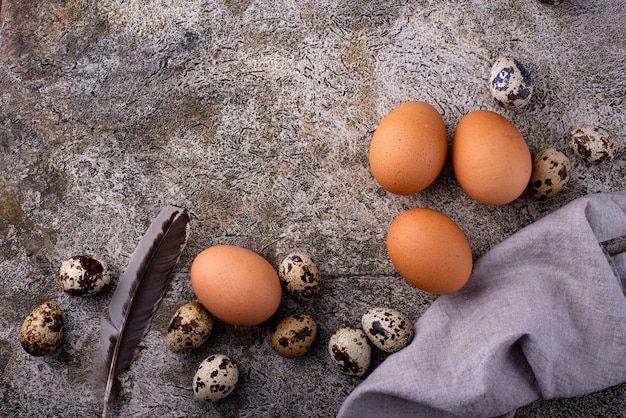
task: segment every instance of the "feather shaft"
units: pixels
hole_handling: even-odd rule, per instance
[[[187,240],[189,231],[189,216],[187,210],[173,206],[166,206],[153,221],[135,249],[111,299],[108,310],[110,322],[103,318],[101,326],[101,358],[103,363],[105,388],[104,393],[103,418],[107,416],[109,407],[116,399],[122,387],[117,375],[130,367],[140,354],[140,342],[149,331],[152,319],[166,291],[172,271],[178,262]]]

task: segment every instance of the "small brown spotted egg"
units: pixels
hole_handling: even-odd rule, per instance
[[[214,323],[212,315],[199,302],[190,302],[179,307],[170,320],[166,336],[167,347],[174,352],[178,352],[187,349],[195,348],[199,347],[206,342],[212,332]]]
[[[108,265],[102,260],[86,255],[72,257],[64,261],[61,265],[58,272],[58,282],[60,287],[67,293],[74,296],[86,296],[93,295],[101,291],[111,280],[111,271]]]
[[[367,337],[362,329],[352,328],[348,327],[339,329],[331,336],[328,346],[328,350],[332,361],[344,374],[355,376],[363,376],[368,369],[371,359],[371,349]]]
[[[568,139],[568,144],[576,156],[591,164],[599,164],[611,162],[617,153],[619,145],[614,135],[606,129],[601,127],[588,125],[582,125],[571,130]]]
[[[373,345],[384,352],[391,353],[399,351],[408,345],[412,339],[414,335],[413,323],[406,315],[394,309],[383,307],[372,308],[365,312],[361,319],[362,328]]]
[[[293,252],[285,257],[279,266],[278,273],[283,289],[293,298],[297,301],[304,304],[311,304],[319,294],[321,287],[321,275],[316,264],[309,255],[303,252]]]
[[[20,342],[25,351],[34,356],[42,356],[50,354],[57,350],[61,343],[63,336],[64,319],[62,310],[59,305],[51,301],[47,301],[36,307],[27,317],[22,324],[20,331]]]
[[[517,109],[525,106],[530,101],[533,91],[533,87],[530,74],[522,64],[517,60],[508,56],[504,56],[497,59],[492,66],[490,74],[490,90],[492,95],[499,105],[507,109]]]
[[[532,199],[543,201],[547,200],[555,196],[561,192],[570,179],[571,173],[571,163],[569,158],[563,153],[553,148],[549,148],[541,151],[535,157],[533,161],[533,168],[530,181]]]
[[[209,401],[216,402],[229,396],[234,390],[238,382],[239,376],[238,366],[227,355],[218,354],[212,355],[203,360],[199,366],[193,378],[193,386],[194,399],[200,401]]]
[[[309,350],[317,335],[317,325],[311,315],[298,313],[289,316],[280,321],[271,335],[271,344],[273,349],[281,356],[287,358],[296,358],[304,356]]]

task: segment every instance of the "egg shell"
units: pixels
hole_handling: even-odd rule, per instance
[[[169,349],[174,352],[178,352],[186,349],[190,349],[199,347],[207,341],[211,334],[213,329],[214,323],[212,315],[200,303],[194,302],[190,302],[179,307],[170,320],[166,336],[166,342]]]
[[[386,307],[377,307],[367,310],[363,315],[361,321],[362,328],[372,344],[383,352],[391,353],[399,351],[408,345],[411,341],[414,335],[413,323],[407,316],[397,310]]]
[[[454,173],[460,185],[469,196],[480,203],[491,205],[500,205],[509,203],[520,197],[528,186],[532,170],[532,158],[526,142],[515,126],[505,118],[497,113],[487,110],[478,110],[469,113],[463,117],[457,126],[452,143],[452,161]]]
[[[337,329],[331,337],[328,344],[328,351],[332,361],[344,374],[355,376],[363,376],[368,370],[371,360],[371,348],[367,337],[362,329],[348,327]]]
[[[192,264],[190,272],[192,288],[197,298],[208,311],[217,318],[229,324],[243,326],[252,326],[257,325],[269,319],[275,312],[280,304],[282,292],[280,280],[276,271],[272,265],[260,255],[246,248],[230,245],[217,245],[206,249],[197,255]]]
[[[216,402],[229,396],[236,388],[239,378],[239,371],[237,366],[230,357],[222,354],[216,354],[208,357],[201,362],[194,376],[192,385],[193,389],[194,399],[198,401],[209,401]]]
[[[402,277],[418,289],[435,294],[445,294],[454,292],[463,287],[470,277],[473,265],[472,252],[466,236],[459,226],[445,214],[430,208],[413,208],[399,214],[392,222],[388,230],[386,242],[389,257],[394,267]]]
[[[563,153],[553,148],[549,148],[541,151],[535,157],[533,161],[533,170],[530,181],[531,189],[531,195],[535,200],[545,201],[559,194],[570,180],[571,174],[571,163],[568,157]]]
[[[582,125],[571,130],[568,137],[568,145],[573,150],[575,155],[590,164],[601,164],[610,162],[614,159],[619,147],[619,143],[613,134],[606,129],[598,126],[586,125]]]
[[[35,307],[23,322],[20,331],[20,342],[25,351],[34,356],[43,356],[48,355],[56,351],[59,347],[62,341],[63,336],[64,320],[63,313],[59,305],[51,301],[47,301]]]
[[[285,257],[279,266],[278,273],[283,289],[294,299],[303,304],[311,304],[317,297],[321,288],[321,275],[318,266],[307,253],[301,252],[293,252]]]
[[[87,255],[78,255],[70,258],[64,261],[59,268],[58,273],[58,283],[62,290],[71,295],[76,296],[88,296],[93,295],[101,291],[104,287],[110,283],[112,274],[108,264],[97,258]]]
[[[492,95],[499,105],[507,109],[518,109],[526,106],[532,97],[533,87],[531,77],[528,71],[518,60],[508,56],[498,57],[491,68],[490,77],[490,90]]]
[[[400,105],[387,114],[377,127],[371,139],[369,151],[369,161],[372,174],[381,187],[392,193],[400,195],[408,195],[422,191],[434,181],[444,166],[447,153],[447,131],[441,114],[430,104],[418,101],[411,101]]]
[[[274,331],[271,335],[271,344],[273,349],[281,356],[287,358],[296,358],[304,356],[308,351],[316,338],[317,332],[317,324],[311,315],[299,313],[288,316],[280,321],[276,326]]]

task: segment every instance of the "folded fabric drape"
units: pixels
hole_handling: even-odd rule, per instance
[[[626,235],[626,191],[590,195],[577,199],[519,231],[495,246],[477,261],[468,283],[456,293],[439,296],[415,324],[415,338],[408,347],[390,356],[347,397],[339,412],[338,417],[490,417],[514,414],[516,409],[541,398],[545,399],[578,396],[626,382],[626,248],[608,251],[605,243],[610,240],[615,248]]]

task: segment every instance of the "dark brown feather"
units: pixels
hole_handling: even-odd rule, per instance
[[[105,378],[103,417],[106,417],[109,406],[117,399],[121,389],[118,375],[129,367],[139,354],[141,341],[150,329],[152,319],[166,291],[172,271],[178,262],[187,240],[189,228],[189,216],[187,210],[173,206],[168,206],[162,210],[152,223],[140,241],[119,281],[109,306],[109,321],[103,319],[101,327],[101,354],[104,364]]]

